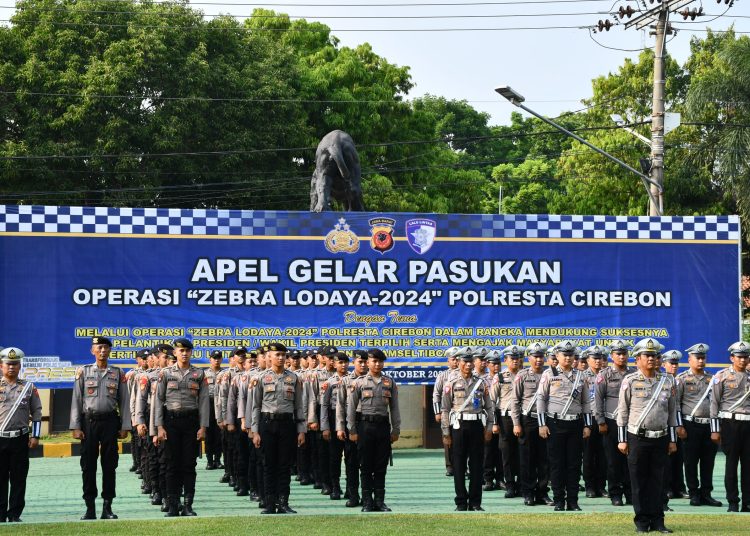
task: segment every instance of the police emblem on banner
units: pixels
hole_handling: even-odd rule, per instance
[[[351,231],[349,226],[344,218],[340,218],[334,228],[326,235],[324,243],[327,250],[333,253],[356,253],[359,249],[359,240],[355,233]]]
[[[394,219],[383,217],[369,219],[372,234],[370,244],[372,249],[382,254],[393,249],[395,244],[393,236],[395,221]]]
[[[408,220],[405,224],[406,237],[410,247],[418,254],[424,254],[431,248],[434,242],[436,234],[436,222],[429,219],[417,218]]]

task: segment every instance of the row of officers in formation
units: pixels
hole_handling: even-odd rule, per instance
[[[668,531],[663,522],[669,498],[681,496],[683,463],[691,505],[722,506],[711,497],[713,464],[718,443],[726,454],[725,487],[730,511],[750,511],[750,345],[739,341],[729,348],[731,365],[713,376],[705,370],[708,345],[699,343],[686,350],[690,368],[677,376],[681,352],[665,349],[656,339],[644,339],[631,348],[617,340],[608,348],[593,346],[583,351],[567,340],[550,349],[539,343],[523,348],[514,344],[500,351],[469,347],[447,349],[448,368],[437,376],[433,400],[436,420],[441,424],[448,474],[454,478],[456,510],[482,510],[482,491],[503,487],[508,498],[522,496],[526,505],[547,504],[558,510],[577,510],[582,460],[586,496],[608,495],[614,505],[633,503],[637,531]],[[381,372],[386,357],[380,349],[353,352],[351,357],[329,345],[303,352],[274,343],[250,351],[239,347],[232,352],[229,368],[222,368],[222,352],[212,352],[208,368],[191,366],[192,342],[184,338],[138,353],[138,367],[126,373],[108,363],[112,341],[94,336],[91,349],[96,361],[76,372],[70,422],[74,437],[80,439],[85,519],[95,519],[96,465],[101,454],[103,519],[117,518],[112,509],[118,460],[117,440],[133,432],[133,469],[143,480],[142,491],[169,516],[192,516],[199,442],[205,440],[209,469],[225,469],[221,480],[260,505],[263,513],[295,513],[289,504],[291,473],[295,473],[301,485],[313,485],[334,500],[345,499],[348,507],[361,506],[363,511],[391,511],[385,503],[385,477],[392,444],[400,435],[397,382]],[[3,377],[0,389],[0,446],[0,518],[17,522],[23,509],[29,449],[38,443],[42,408],[34,385],[17,377],[23,352],[13,347],[1,351]],[[740,506],[737,471],[742,461],[742,501]],[[342,455],[345,461],[345,491],[340,487]],[[634,356],[636,369],[627,367],[629,353]]]

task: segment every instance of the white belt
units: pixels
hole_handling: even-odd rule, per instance
[[[507,417],[511,416],[511,411],[509,410],[501,410],[500,415],[503,417]]]
[[[0,432],[0,438],[16,438],[26,434],[29,432],[29,428],[27,427],[20,428],[22,429],[11,431],[6,431]]]
[[[524,414],[528,417],[530,417],[536,419],[538,416],[537,412],[529,412],[526,414]]]
[[[750,421],[750,414],[735,413],[725,412],[727,411],[722,411],[718,413],[719,418],[726,419],[741,421]]]
[[[482,414],[460,414],[458,417],[459,420],[466,421],[476,421],[481,420],[485,416]]]
[[[690,417],[692,416],[687,415],[683,416],[683,420],[690,421],[699,424],[709,424],[710,422],[710,418]]]
[[[614,420],[616,419],[616,414],[614,413],[605,412],[605,417],[609,419]]]
[[[640,437],[651,438],[660,438],[665,436],[668,434],[668,430],[663,430],[655,431],[639,429],[634,426],[627,426],[628,433],[629,432]]]
[[[554,419],[558,420],[567,421],[573,421],[578,420],[582,417],[579,415],[559,415],[555,413],[547,413],[547,416]]]

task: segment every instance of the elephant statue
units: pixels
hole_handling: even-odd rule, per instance
[[[334,130],[323,137],[318,145],[316,152],[316,167],[312,177],[310,195],[311,201],[310,212],[332,211],[331,198],[336,199],[342,203],[345,211],[365,211],[362,194],[360,161],[355,145],[350,135],[340,130]]]

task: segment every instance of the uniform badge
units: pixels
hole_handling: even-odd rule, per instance
[[[346,253],[356,253],[359,249],[359,240],[356,234],[350,230],[350,226],[346,222],[345,218],[340,218],[331,231],[325,236],[325,246],[327,250],[333,253],[345,252]]]

